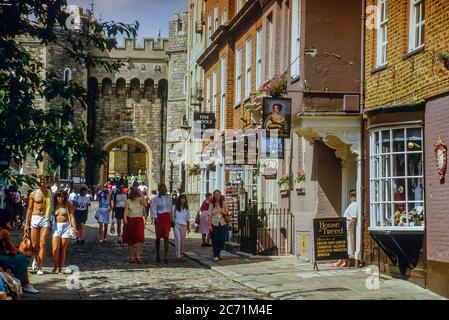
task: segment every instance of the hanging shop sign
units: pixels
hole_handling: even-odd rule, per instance
[[[258,150],[257,147],[257,134],[255,130],[249,130],[245,132],[235,132],[229,133],[225,135],[225,165],[256,165],[257,163]]]
[[[261,160],[260,169],[260,174],[267,180],[273,180],[277,179],[278,163],[274,160]]]
[[[278,133],[274,130],[261,130],[259,133],[259,144],[260,152],[259,154],[261,159],[284,159],[284,146],[285,138],[279,137]]]
[[[314,219],[313,223],[314,233],[314,252],[315,261],[326,260],[348,259],[347,244],[347,219],[343,217],[341,218],[332,218]]]
[[[194,139],[195,138],[200,139],[206,139],[214,136],[215,122],[215,113],[207,113],[195,112],[194,115],[193,129],[192,127]]]
[[[263,100],[263,128],[268,131],[272,130],[276,130],[280,138],[289,138],[291,129],[291,99],[285,98],[269,98],[265,97]]]
[[[441,183],[445,182],[444,181],[445,176],[447,167],[447,146],[446,146],[441,138],[438,138],[437,142],[434,145],[434,149],[436,164],[438,172],[438,176]]]

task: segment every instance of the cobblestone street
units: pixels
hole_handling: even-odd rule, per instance
[[[31,272],[31,281],[42,293],[38,295],[27,295],[23,298],[27,300],[38,299],[80,299],[84,300],[101,299],[241,299],[270,299],[267,295],[260,293],[236,283],[221,274],[206,268],[186,258],[180,262],[176,262],[174,254],[174,248],[170,246],[169,263],[155,262],[154,234],[146,229],[146,238],[143,251],[144,261],[143,265],[131,264],[127,261],[127,246],[116,243],[116,236],[108,235],[109,242],[98,244],[97,235],[98,228],[94,219],[90,218],[88,222],[87,242],[82,246],[72,242],[69,246],[66,266],[75,266],[79,268],[79,275],[54,275],[50,273],[52,265],[51,256],[47,255],[45,272],[44,276],[38,276]],[[79,290],[75,287],[79,284]]]

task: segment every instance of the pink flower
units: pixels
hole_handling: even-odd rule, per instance
[[[297,174],[303,176],[301,175],[305,175],[305,173],[304,169],[298,169],[297,172]]]

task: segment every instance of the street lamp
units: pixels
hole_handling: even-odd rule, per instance
[[[169,182],[170,186],[170,194],[172,194],[173,190],[173,172],[174,166],[173,162],[175,158],[176,151],[174,149],[174,145],[172,142],[169,152],[170,170],[170,178]]]

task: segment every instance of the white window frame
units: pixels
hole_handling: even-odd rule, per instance
[[[216,113],[217,109],[217,99],[218,93],[217,86],[218,88],[217,77],[217,71],[214,71],[212,77],[212,112],[215,113]]]
[[[378,0],[377,9],[377,34],[376,45],[377,49],[376,58],[376,62],[377,67],[380,67],[386,65],[388,60],[387,54],[388,34],[388,0]]]
[[[300,51],[301,21],[301,0],[292,0],[292,8],[291,37],[291,43],[290,66],[290,70],[291,78],[297,78],[300,74],[300,55],[301,49]]]
[[[235,73],[235,98],[234,102],[235,106],[239,105],[241,101],[241,68],[242,48],[240,48],[236,50],[236,54]]]
[[[424,46],[424,39],[420,37],[423,36],[424,38],[425,26],[425,0],[410,0],[410,12],[409,35],[409,52],[417,50]],[[421,15],[419,16],[420,20],[418,22],[416,21],[417,17],[417,11]],[[415,38],[418,37],[418,39]]]
[[[220,104],[220,130],[222,133],[225,129],[226,125],[226,78],[227,80],[226,71],[226,56],[221,57],[221,62],[220,77],[221,75],[220,84],[221,99]]]
[[[256,34],[256,89],[260,89],[260,88],[262,84],[263,74],[263,69],[262,71],[263,65],[263,30],[261,26],[257,31]]]
[[[227,12],[227,10],[228,9],[224,8],[222,14],[221,21],[221,25],[227,25],[228,21]]]
[[[249,98],[250,96],[251,91],[252,63],[252,45],[253,41],[251,37],[246,41],[245,48],[245,89],[244,98],[245,100]]]
[[[236,5],[237,11],[236,9],[236,14],[241,10],[244,5],[244,0],[236,0]]]
[[[272,78],[274,75],[274,59],[275,57],[273,53],[274,45],[273,47],[274,31],[274,27],[273,16],[271,13],[271,15],[267,17],[267,23],[268,49],[267,55],[268,61],[268,78]]]
[[[211,108],[211,100],[210,96],[211,84],[211,77],[209,76],[206,81],[206,112],[210,112]]]
[[[424,181],[424,157],[423,150],[424,136],[423,127],[418,125],[403,125],[405,126],[384,127],[371,130],[370,137],[370,230],[424,230],[425,225],[417,226],[394,226],[395,204],[405,204],[405,209],[407,220],[409,224],[409,213],[411,209],[416,208],[415,204],[421,204],[425,218]],[[422,187],[421,200],[408,199],[409,183],[413,178],[422,183]],[[412,129],[419,129],[421,135],[420,150],[409,150],[408,145],[411,141],[408,138],[407,130]],[[421,154],[421,172],[417,175],[409,175],[409,154]],[[393,134],[394,130],[404,130],[404,150],[400,151],[393,151]],[[404,155],[404,176],[395,176],[393,173],[394,167],[394,163],[393,159],[395,155]],[[404,181],[403,192],[403,200],[399,201],[395,201],[395,180]],[[387,139],[388,152],[384,152],[384,141],[382,136],[389,131],[389,144]],[[388,219],[390,225],[383,225]],[[376,145],[376,136],[378,142]]]
[[[218,29],[219,25],[219,21],[218,18],[219,20],[218,9],[218,5],[215,5],[214,8],[214,32]]]
[[[209,14],[208,17],[207,21],[208,27],[207,44],[208,47],[211,43],[212,31],[212,14]]]

